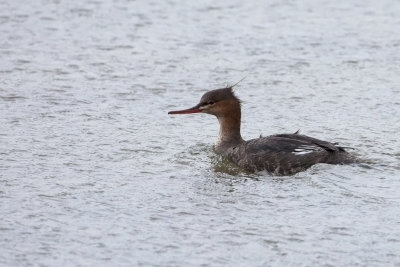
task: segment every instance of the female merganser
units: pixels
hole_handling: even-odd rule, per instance
[[[240,133],[241,119],[241,101],[233,94],[232,86],[224,88],[213,90],[206,93],[201,97],[200,103],[193,107],[188,109],[177,111],[171,111],[167,114],[176,114],[205,113],[215,115],[219,121],[220,127],[219,136],[216,142],[215,147],[216,152],[226,158],[233,162],[248,172],[252,172],[265,170],[271,173],[281,175],[290,175],[304,170],[317,163],[338,164],[345,164],[357,162],[355,157],[345,151],[343,147],[337,146],[337,144],[324,141],[296,133],[292,134],[281,134],[258,138],[247,141],[243,140]]]

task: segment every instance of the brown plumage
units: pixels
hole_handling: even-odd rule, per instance
[[[190,109],[168,112],[171,114],[205,113],[215,115],[219,121],[220,127],[219,136],[215,145],[215,149],[217,153],[225,157],[247,171],[252,172],[265,170],[273,174],[286,175],[293,174],[306,169],[317,163],[338,164],[344,164],[356,162],[356,158],[344,150],[344,148],[332,143],[320,140],[297,133],[291,134],[281,134],[258,138],[246,141],[242,139],[240,132],[241,118],[241,101],[234,95],[232,87],[213,90],[206,93],[202,96],[199,104]]]

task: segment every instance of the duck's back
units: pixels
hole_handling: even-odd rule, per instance
[[[241,167],[250,172],[266,170],[272,173],[284,175],[290,175],[306,169],[317,163],[338,164],[345,164],[354,162],[355,158],[344,150],[344,148],[332,143],[320,140],[303,135],[295,134],[281,134],[271,136],[258,138],[243,142],[236,146],[225,149],[222,154]]]

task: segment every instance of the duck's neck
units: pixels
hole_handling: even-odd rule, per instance
[[[216,143],[216,148],[231,147],[243,142],[240,131],[241,125],[241,114],[240,105],[238,102],[237,106],[229,110],[229,112],[224,112],[224,114],[217,116],[220,126],[219,136]]]

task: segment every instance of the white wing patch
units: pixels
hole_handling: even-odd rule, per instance
[[[324,149],[318,146],[314,146],[310,145],[311,146],[306,145],[302,145],[295,149],[292,153],[296,155],[303,155],[311,153],[318,151],[320,151],[324,150]]]

